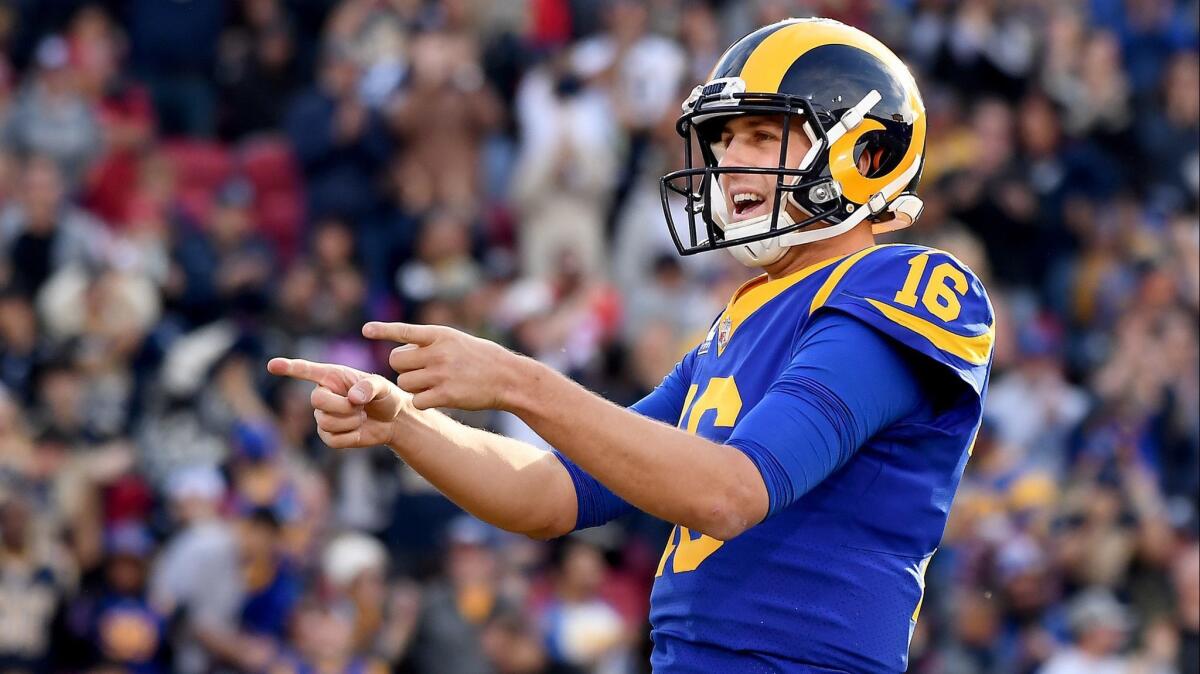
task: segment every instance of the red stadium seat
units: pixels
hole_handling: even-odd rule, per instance
[[[178,139],[165,142],[162,150],[175,167],[180,190],[201,189],[213,192],[232,176],[234,168],[233,157],[226,147],[216,142],[201,140]]]
[[[290,260],[297,250],[299,243],[304,214],[303,201],[299,192],[281,192],[261,194],[256,198],[255,211],[261,234],[277,246],[281,256],[285,261]]]
[[[242,143],[237,151],[239,173],[253,184],[255,195],[254,209],[260,233],[277,245],[282,257],[287,261],[295,252],[299,244],[304,215],[303,199],[300,175],[290,146],[284,137],[259,136]]]
[[[265,194],[279,192],[295,192],[299,190],[300,184],[299,175],[291,149],[287,142],[283,138],[261,137],[249,141],[241,146],[239,153],[239,163],[241,171],[254,186],[257,194]]]

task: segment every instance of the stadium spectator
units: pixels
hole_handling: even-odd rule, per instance
[[[215,88],[211,80],[216,61],[218,40],[227,18],[226,4],[217,0],[196,0],[183,4],[173,3],[165,4],[150,0],[134,0],[126,10],[133,71],[149,86],[163,133],[209,137],[215,130]]]
[[[176,671],[203,672],[218,663],[226,663],[248,670],[262,670],[274,655],[274,643],[260,636],[244,635],[238,631],[238,620],[244,594],[244,583],[238,558],[237,542],[231,526],[220,517],[219,504],[225,495],[225,483],[215,468],[193,467],[179,470],[171,476],[167,489],[174,515],[180,523],[180,529],[165,545],[152,570],[149,584],[151,604],[162,615],[181,619],[185,627],[175,633],[174,654]]]
[[[387,157],[389,143],[381,118],[360,100],[358,89],[360,69],[347,45],[331,42],[322,52],[316,86],[296,97],[290,105],[284,123],[305,177],[309,212],[317,216],[334,215],[357,218],[368,212],[373,202],[372,189],[375,175]]]
[[[108,15],[98,6],[88,5],[74,17],[66,37],[69,44],[80,91],[92,107],[100,128],[101,148],[84,181],[83,203],[104,221],[115,227],[124,226],[136,187],[140,156],[152,142],[156,121],[152,100],[147,89],[121,69],[125,52],[121,34]]]
[[[479,206],[480,184],[480,147],[485,136],[501,123],[503,112],[489,83],[485,80],[472,44],[460,35],[431,31],[416,35],[411,46],[411,59],[408,82],[388,103],[386,112],[391,130],[404,148],[401,170],[403,177],[403,200],[412,211],[423,212],[435,206],[452,207],[470,212]]]
[[[630,667],[631,649],[631,635],[620,614],[600,593],[605,577],[606,565],[601,549],[583,539],[570,536],[556,548],[554,563],[555,584],[552,598],[543,608],[542,623],[551,659],[571,665],[585,672],[597,674],[626,671]]]
[[[605,226],[617,163],[618,129],[600,90],[585,84],[563,54],[546,64],[527,73],[516,94],[517,119],[521,132],[521,145],[513,179],[513,201],[522,225],[517,237],[521,244],[521,266],[529,275],[540,277],[547,275],[555,259],[568,249],[579,257],[588,275],[599,274],[607,265]]]
[[[240,45],[241,53],[230,58],[233,62],[226,64],[220,105],[221,117],[220,128],[222,137],[237,140],[256,133],[270,133],[279,128],[284,119],[288,104],[303,83],[296,52],[294,29],[281,15],[246,36],[246,44]],[[269,6],[271,3],[256,3]]]
[[[67,42],[61,36],[51,36],[44,39],[37,49],[37,76],[29,80],[14,106],[5,133],[12,148],[21,153],[46,155],[56,162],[69,189],[78,185],[99,147],[100,131],[94,112],[79,90],[69,63],[70,55]]]
[[[56,164],[49,157],[35,156],[25,162],[19,195],[0,212],[0,245],[5,251],[10,285],[32,296],[37,293],[54,272],[73,264],[88,264],[97,262],[102,258],[107,241],[107,233],[95,217],[70,203],[68,189]]]
[[[77,570],[70,563],[70,556],[60,549],[51,532],[42,527],[31,511],[30,502],[18,493],[5,493],[0,501],[0,541],[3,545],[0,555],[0,621],[6,628],[0,632],[0,661],[7,670],[31,674],[52,671],[54,652],[52,637],[53,622],[73,592]]]
[[[1117,655],[1131,627],[1127,611],[1110,595],[1099,589],[1082,594],[1074,600],[1069,613],[1070,628],[1074,638],[1074,646],[1051,657],[1039,671],[1043,674],[1084,674],[1090,672],[1126,672],[1131,670],[1131,663],[1126,659]]]
[[[169,671],[166,659],[167,624],[165,618],[151,607],[146,596],[147,567],[154,550],[154,543],[143,526],[131,523],[115,527],[106,533],[106,559],[103,582],[83,620],[83,641],[95,648],[86,664],[95,665],[104,663],[127,668],[140,674],[164,674]]]

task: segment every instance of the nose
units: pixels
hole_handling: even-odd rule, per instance
[[[736,133],[730,140],[721,158],[718,162],[718,166],[744,166],[748,165],[749,156],[748,152],[749,144]]]

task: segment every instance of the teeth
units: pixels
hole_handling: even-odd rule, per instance
[[[739,193],[734,195],[733,202],[736,204],[753,201],[755,202],[762,201],[762,197],[756,194],[750,193]]]

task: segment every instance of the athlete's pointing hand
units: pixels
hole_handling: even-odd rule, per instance
[[[330,448],[345,449],[387,444],[392,440],[396,418],[411,402],[412,397],[380,375],[366,373],[346,366],[308,361],[302,359],[272,358],[266,367],[270,373],[308,381],[317,385],[310,397],[320,437]]]

